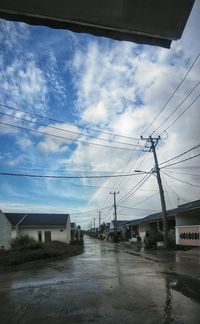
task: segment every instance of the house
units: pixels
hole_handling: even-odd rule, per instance
[[[71,239],[72,241],[76,240],[76,223],[72,222],[71,225]]]
[[[178,206],[176,213],[176,244],[178,245],[189,246],[200,246],[200,200],[197,200],[192,202],[184,204]]]
[[[140,220],[138,233],[142,240],[143,241],[145,236],[147,232],[163,232],[163,226],[162,213],[161,212],[157,213],[151,214],[141,219]],[[168,233],[172,240],[175,240],[175,225],[176,209],[172,209],[167,211],[167,219],[168,229]]]
[[[12,227],[11,224],[7,218],[3,213],[4,212],[0,211],[0,249],[8,249],[10,246],[9,241],[10,243]]]
[[[143,221],[140,219],[137,219],[130,221],[124,225],[122,226],[126,227],[126,239],[128,240],[133,238],[134,237],[139,236],[139,229],[140,223]]]
[[[7,230],[6,239],[7,241],[17,236],[24,235],[28,235],[32,237],[37,241],[42,242],[47,242],[56,240],[61,242],[70,243],[71,239],[71,235],[70,216],[67,214],[60,214],[22,213],[3,213],[4,217],[1,217],[1,228],[8,228],[10,225],[11,231]]]
[[[180,205],[176,208],[167,211],[168,236],[170,241],[175,243],[176,240],[176,245],[183,245],[200,246],[200,199],[186,204]],[[163,233],[163,227],[162,212],[152,214],[140,219],[133,220],[123,224],[124,231],[126,232],[125,236],[127,240],[133,236],[133,234],[139,235],[143,242],[145,237],[146,233],[158,232]]]
[[[126,224],[130,221],[126,220],[117,220],[117,233],[118,239],[122,239],[122,240],[126,239],[126,230],[124,226],[122,226]],[[115,229],[115,220],[111,221],[109,229],[109,237],[112,239],[114,237]]]

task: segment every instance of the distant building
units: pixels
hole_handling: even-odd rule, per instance
[[[13,237],[24,235],[28,235],[36,240],[40,242],[59,241],[66,243],[70,243],[71,239],[71,235],[70,216],[67,214],[44,214],[22,213],[1,213],[0,218],[0,240],[1,244],[0,246],[5,245],[8,247],[8,243]]]
[[[124,226],[122,226],[126,224],[130,221],[126,220],[117,220],[117,235],[118,239],[124,239],[122,240],[126,239],[126,230]],[[112,239],[114,237],[115,231],[115,220],[111,221],[109,228],[109,235]]]

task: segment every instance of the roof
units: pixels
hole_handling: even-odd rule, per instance
[[[55,28],[60,28],[67,29],[78,32],[84,32],[120,40],[132,41],[138,43],[160,46],[169,48],[172,40],[176,40],[180,38],[182,34],[194,2],[194,0],[100,0],[59,0],[59,6],[58,1],[40,0],[1,0],[0,7],[0,17],[7,19],[21,21],[36,25],[43,25]]]
[[[127,220],[117,220],[117,226],[120,226],[125,224],[130,221]],[[115,220],[111,221],[114,223],[112,224],[115,224]]]
[[[200,200],[197,200],[195,201],[180,205],[176,208],[168,210],[167,211],[167,216],[168,218],[184,212],[200,209]],[[151,214],[141,219],[140,218],[140,222],[142,222],[154,220],[161,219],[162,217],[162,212],[157,213]]]
[[[126,223],[126,225],[137,225],[141,223],[143,219],[141,218],[142,219],[138,219],[132,220]]]
[[[19,225],[20,227],[39,226],[65,226],[68,220],[69,216],[69,214],[51,214],[31,213],[28,214],[24,213],[4,213],[12,225],[13,226],[15,226],[22,220]],[[22,221],[23,216],[24,218]]]
[[[184,211],[186,211],[198,209],[200,208],[200,200],[195,200],[197,201],[194,201],[184,204],[179,205],[177,209],[177,212],[180,213]]]

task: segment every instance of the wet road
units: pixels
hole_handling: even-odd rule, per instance
[[[163,262],[155,262],[148,258],[137,256],[129,249],[119,244],[114,244],[85,237],[85,252],[81,255],[64,260],[51,261],[39,266],[35,264],[26,264],[14,272],[0,273],[0,324],[24,323],[31,324],[40,323],[44,324],[59,323],[149,323],[200,323],[200,302],[199,279],[175,272],[177,267],[176,260],[172,258]]]

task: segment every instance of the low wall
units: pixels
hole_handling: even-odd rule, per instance
[[[200,246],[200,225],[187,225],[185,226],[176,226],[176,243],[177,245],[188,246]]]

